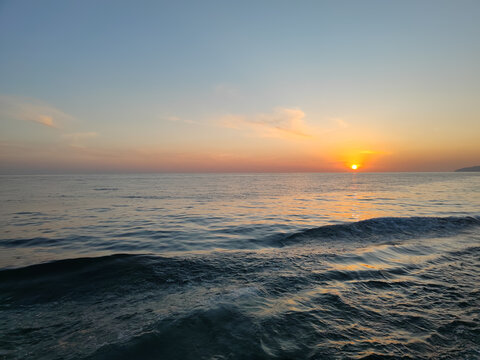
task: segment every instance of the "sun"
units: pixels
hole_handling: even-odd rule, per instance
[[[358,169],[358,165],[356,164],[352,164],[351,167],[352,170],[357,170]]]

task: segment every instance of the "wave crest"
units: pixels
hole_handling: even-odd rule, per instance
[[[282,246],[309,241],[326,239],[333,240],[391,240],[418,237],[437,237],[450,236],[468,228],[480,226],[480,217],[470,216],[463,217],[388,217],[376,218],[350,223],[334,225],[328,225],[301,231],[290,235],[281,240]]]

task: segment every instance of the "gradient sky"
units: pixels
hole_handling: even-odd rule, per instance
[[[449,171],[460,167],[480,164],[480,0],[316,1],[74,1],[2,0],[0,4],[0,173],[208,171],[347,171],[352,162],[360,165],[359,171]]]

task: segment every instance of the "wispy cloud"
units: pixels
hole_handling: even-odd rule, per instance
[[[193,124],[201,124],[197,121],[188,119],[184,119],[178,116],[172,115],[168,115],[170,116],[162,116],[161,119],[166,121],[182,123]]]
[[[221,118],[221,125],[229,128],[245,130],[252,132],[257,136],[266,137],[291,138],[294,137],[312,137],[310,131],[304,120],[305,114],[302,110],[295,108],[276,108],[270,113],[261,113],[249,116],[229,114]]]
[[[52,127],[56,127],[55,123],[54,125],[53,117],[51,116],[43,115],[39,115],[37,116],[32,118],[32,122],[33,121],[37,122],[46,126]]]
[[[59,128],[64,121],[73,119],[73,117],[50,105],[36,99],[24,97],[7,95],[0,95],[0,118],[5,119],[13,119],[34,122],[52,128]]]
[[[98,133],[94,132],[79,132],[77,133],[70,133],[64,134],[63,133],[62,138],[68,142],[70,146],[77,147],[84,147],[86,141],[90,139],[98,137]]]
[[[348,126],[349,128],[349,124],[346,121],[341,118],[333,118],[335,119],[331,119],[337,124],[337,126],[343,129],[347,128]]]

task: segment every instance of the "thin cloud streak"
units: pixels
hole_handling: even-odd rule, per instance
[[[17,96],[5,95],[0,95],[0,118],[5,120],[11,119],[34,122],[52,128],[59,128],[62,122],[74,119],[73,117],[56,108],[37,99]]]
[[[169,116],[161,117],[161,119],[167,121],[177,123],[196,124],[201,124],[197,121],[188,119],[184,119],[178,116],[172,115]]]

